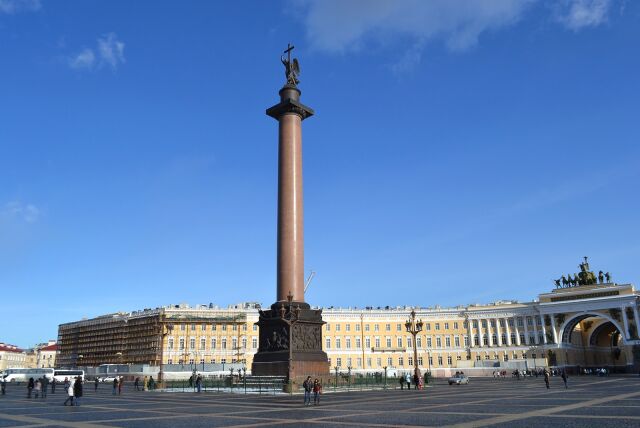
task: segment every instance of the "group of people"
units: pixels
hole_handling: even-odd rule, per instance
[[[408,373],[399,376],[399,381],[401,389],[404,389],[405,384],[407,386],[407,390],[410,390],[412,382],[415,390],[420,390],[424,388],[424,380],[417,371],[413,375],[413,377]]]
[[[546,367],[543,371],[544,381],[547,389],[550,389],[550,379],[551,373]],[[565,369],[561,370],[560,375],[563,381],[565,389],[569,388],[568,387],[568,376],[565,370],[563,370]]]
[[[318,378],[312,380],[311,376],[308,376],[306,380],[303,382],[304,396],[304,405],[307,406],[311,405],[311,394],[313,391],[314,399],[314,405],[318,405],[320,402],[320,396],[322,392],[322,386]]]
[[[83,383],[82,379],[79,375],[74,382],[65,377],[64,386],[67,393],[67,398],[63,404],[66,406],[68,402],[72,406],[80,406],[80,400],[83,394]]]

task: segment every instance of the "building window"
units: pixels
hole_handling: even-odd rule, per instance
[[[350,324],[346,324],[345,329],[348,333],[350,330],[350,326],[351,326]]]
[[[413,357],[409,356],[408,359],[408,364],[409,366],[413,366]]]
[[[360,332],[358,331],[362,331],[361,330],[360,324],[355,324],[355,331]]]
[[[341,326],[340,324],[336,324],[335,329],[336,332],[341,331]]]
[[[237,338],[233,337],[235,338],[232,338],[232,349],[237,349],[238,347],[238,343]]]
[[[422,339],[421,337],[417,337],[417,346],[418,348],[422,348]]]
[[[247,340],[246,338],[242,338],[242,348],[245,349],[247,348]]]
[[[226,364],[227,362],[226,358],[222,358],[221,360],[221,364]]]
[[[441,337],[437,336],[439,337],[436,337],[436,348],[441,348],[442,346]]]
[[[525,335],[523,334],[518,335],[520,336],[520,340],[521,344],[525,344]]]
[[[191,331],[195,331],[196,329],[196,324],[191,324]]]
[[[512,332],[510,336],[511,338],[511,344],[515,344],[516,342],[516,335],[513,333]]]
[[[173,364],[173,360],[172,359],[168,359],[168,363],[169,365]]]
[[[227,349],[227,339],[225,338],[224,337],[221,341],[221,348],[223,349]]]
[[[365,331],[368,331],[366,332],[370,331],[370,326],[369,324],[365,324]]]
[[[430,331],[431,329],[431,324],[429,323],[425,323],[425,325],[426,331]]]
[[[370,338],[368,337],[366,337],[365,340],[365,346],[366,348],[370,348],[371,346],[370,342]]]
[[[210,361],[211,364],[215,364],[216,362],[215,358],[211,358]]]
[[[502,344],[505,345],[507,344],[507,335],[504,333],[502,333],[501,336]]]
[[[478,328],[478,322],[477,320],[473,320],[472,324],[474,328]]]
[[[352,358],[348,357],[350,358],[347,358],[347,367],[350,368],[352,367]]]
[[[503,357],[503,359],[506,363],[509,359],[508,355],[506,352]]]
[[[484,320],[481,320],[482,329],[483,328],[487,328],[487,321],[483,319]]]
[[[407,337],[407,346],[408,348],[412,348],[413,342],[412,343],[412,338],[408,336]]]
[[[206,324],[202,324],[201,326],[201,330],[204,331],[206,331]]]
[[[427,348],[431,348],[432,346],[432,339],[429,335],[429,337],[427,337]]]
[[[441,366],[443,365],[443,361],[442,356],[438,356],[438,365]]]
[[[245,331],[247,331],[247,325],[245,324],[242,325],[242,330]]]
[[[511,327],[515,326],[514,325],[514,322],[512,318],[509,318],[507,321],[508,325]]]
[[[204,365],[205,364],[205,360],[206,359],[202,358],[201,357],[200,364]]]
[[[257,324],[253,324],[252,328],[254,332],[258,330],[258,326]]]
[[[381,367],[382,365],[382,360],[381,358],[377,358],[376,361],[377,363],[377,367]]]
[[[499,322],[500,327],[505,327],[505,321],[504,319],[500,319]]]
[[[185,331],[186,327],[186,326],[185,324],[181,324],[180,326],[180,330],[183,331]]]
[[[348,337],[345,339],[346,349],[351,349],[351,339],[352,338]]]
[[[444,324],[444,329],[447,330],[449,329],[449,324],[450,323],[446,322]]]
[[[397,339],[397,344],[398,348],[402,348],[403,344],[402,343],[402,339],[403,338],[399,337]]]
[[[452,357],[450,356],[447,357],[447,362],[450,367],[452,364]]]
[[[436,331],[440,330],[440,323],[435,323],[435,329]]]
[[[211,326],[211,330],[214,331],[216,331],[216,324],[212,324]]]
[[[168,348],[169,350],[173,350],[174,346],[174,340],[173,338],[169,338],[168,343]]]
[[[252,340],[252,348],[254,349],[258,348],[258,341],[256,337],[253,337]]]
[[[330,330],[330,325],[328,322],[326,325],[326,331],[330,331],[331,329]]]
[[[201,338],[200,343],[200,349],[203,350],[205,349],[206,345],[206,340],[203,336],[203,338]]]
[[[340,338],[336,338],[335,340],[336,344],[336,348],[339,349],[341,348],[341,340]]]
[[[399,357],[398,360],[398,364],[400,367],[404,366],[404,359],[403,357]]]
[[[492,328],[495,328],[496,326],[496,324],[495,320],[491,319],[493,320],[490,320],[490,324]]]
[[[368,363],[366,363],[368,367],[371,367],[372,365],[372,360],[371,358],[367,358],[366,361]]]
[[[216,338],[211,338],[211,349],[216,349]]]
[[[361,348],[361,339],[360,337],[356,337],[355,342],[356,340],[356,348],[359,349]]]
[[[428,357],[429,365],[432,366],[433,364],[433,357],[431,356]]]
[[[418,364],[419,366],[423,366],[423,358],[424,357],[420,356],[418,358]]]
[[[450,348],[451,346],[451,338],[448,336],[446,336],[445,339],[445,347]]]
[[[391,331],[391,324],[386,324],[385,327],[385,331]]]
[[[337,357],[336,360],[336,365],[337,367],[341,367],[342,365],[342,361],[341,357]]]
[[[377,337],[375,339],[375,346],[376,348],[380,348],[380,339],[381,338]]]
[[[237,324],[233,324],[232,327],[232,331],[236,331],[238,330],[238,326]]]
[[[396,327],[396,331],[400,332],[401,330],[402,332],[402,326],[401,324],[397,324]]]
[[[476,361],[480,361],[481,359],[480,355],[476,355]]]
[[[185,340],[184,338],[180,338],[179,341],[179,348],[180,350],[184,350],[185,348]]]
[[[392,344],[392,339],[389,337],[387,337],[386,340],[386,346],[387,348],[391,348]]]
[[[490,359],[490,355],[488,354],[489,353],[485,354],[485,360],[489,360]]]
[[[192,365],[194,364],[194,359],[192,358],[190,359],[189,360],[189,364]]]
[[[222,324],[221,327],[222,327],[222,331],[227,331],[227,326],[226,324]]]
[[[454,344],[456,348],[459,348],[460,346],[460,339],[457,335],[454,339]]]
[[[533,321],[531,317],[526,317],[527,321],[527,325],[530,326],[532,326],[533,325]]]
[[[362,358],[358,357],[360,358],[357,358],[357,362],[356,364],[358,368],[362,368]]]
[[[454,329],[458,330],[456,329],[460,328],[458,326],[458,322],[454,322],[453,325]]]
[[[379,331],[379,324],[374,324],[374,331],[377,331],[375,332]]]
[[[483,343],[484,345],[488,345],[489,344],[488,342],[489,340],[487,335],[484,335],[483,338]]]
[[[195,349],[196,345],[195,347],[195,338],[190,338],[190,347],[191,349]]]
[[[492,342],[491,344],[493,345],[497,345],[497,335],[495,334],[493,334],[491,338]]]
[[[468,336],[464,336],[464,346],[468,348],[469,346],[469,338]]]
[[[326,349],[330,349],[331,347],[331,339],[327,337],[325,341],[325,343]]]

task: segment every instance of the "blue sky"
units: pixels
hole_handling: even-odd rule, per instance
[[[640,3],[608,0],[370,1],[205,2],[0,0],[0,287],[3,302],[0,341],[26,346],[57,336],[57,324],[111,312],[183,302],[226,305],[242,301],[272,302],[275,298],[277,123],[263,112],[277,101],[277,91],[285,80],[279,55],[290,41],[300,61],[302,101],[317,111],[304,125],[306,269],[318,272],[306,296],[309,303],[326,306],[453,305],[508,299],[529,300],[553,288],[552,279],[576,271],[582,256],[590,256],[592,269],[610,271],[615,281],[636,283],[640,277],[639,185]]]

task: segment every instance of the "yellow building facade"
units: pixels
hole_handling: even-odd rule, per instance
[[[430,371],[437,376],[446,376],[456,371],[485,376],[496,370],[523,370],[551,366],[574,368],[598,366],[627,371],[637,368],[640,355],[638,312],[638,294],[632,285],[608,283],[555,289],[530,302],[501,301],[489,304],[443,308],[439,307],[323,308],[323,348],[333,369],[355,373],[378,372],[385,370],[410,371],[416,363],[422,371]],[[211,305],[176,305],[127,313],[121,313],[60,325],[58,347],[58,365],[97,365],[107,363],[163,365],[181,364],[185,365],[239,363],[250,369],[253,356],[258,350],[259,332],[257,327],[259,304],[245,303],[222,308]],[[423,329],[414,338],[404,327],[413,309]]]

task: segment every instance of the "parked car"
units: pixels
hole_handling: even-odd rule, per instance
[[[455,385],[468,384],[469,382],[469,378],[465,375],[464,375],[459,374],[449,378],[448,381],[449,385],[450,385],[457,384]]]
[[[99,378],[99,381],[105,383],[113,383],[113,381],[117,378],[113,376],[107,376]]]

